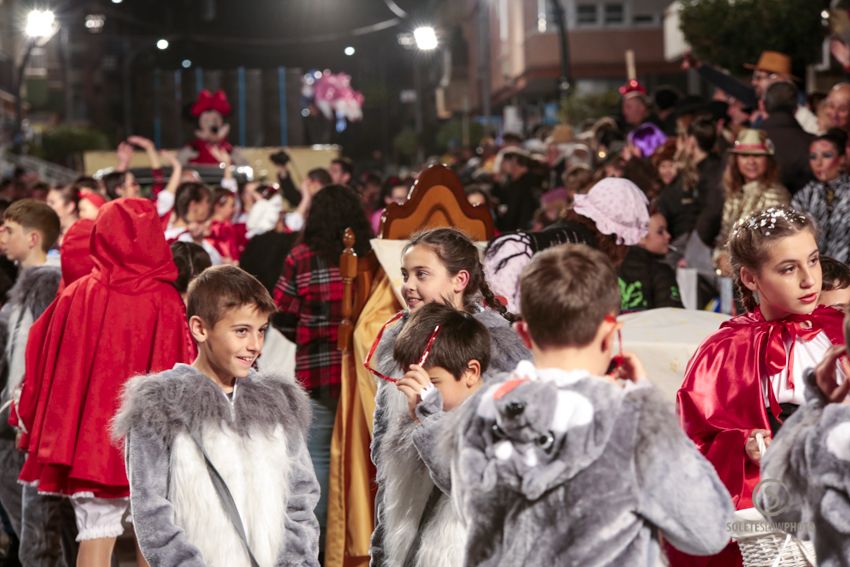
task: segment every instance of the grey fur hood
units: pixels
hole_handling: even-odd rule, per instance
[[[155,374],[132,378],[123,387],[121,407],[112,422],[112,435],[114,443],[122,440],[132,428],[141,428],[159,437],[169,444],[177,433],[187,430],[199,431],[203,425],[227,423],[242,436],[258,429],[269,430],[279,423],[289,435],[296,433],[301,434],[308,430],[312,417],[307,393],[291,378],[268,374],[261,375],[253,371],[247,378],[238,380],[232,403],[212,381],[189,365],[179,363],[171,370]]]
[[[43,265],[22,270],[15,284],[9,292],[9,303],[17,306],[21,306],[31,311],[33,319],[37,319],[55,299],[61,278],[61,271],[59,267]]]

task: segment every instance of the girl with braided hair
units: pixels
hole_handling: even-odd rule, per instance
[[[491,351],[489,367],[483,378],[485,383],[491,375],[512,370],[519,361],[531,356],[509,324],[513,317],[495,297],[485,279],[478,248],[468,236],[454,228],[437,228],[415,234],[404,249],[402,259],[403,295],[406,309],[392,318],[379,335],[367,360],[367,367],[379,378],[373,431],[372,458],[377,470],[376,523],[370,554],[372,567],[418,565],[425,560],[410,558],[420,546],[417,539],[422,522],[441,527],[442,533],[451,534],[453,539],[439,546],[439,561],[425,561],[423,565],[462,566],[465,532],[447,506],[444,510],[433,510],[429,502],[435,486],[428,468],[414,445],[414,433],[418,424],[409,413],[408,399],[396,383],[410,368],[400,368],[393,357],[394,346],[410,315],[429,303],[443,303],[467,313],[489,330]],[[432,425],[444,416],[440,408],[427,419]],[[441,340],[440,329],[432,329],[436,342]],[[428,345],[422,345],[422,352],[429,351]]]
[[[747,312],[723,323],[721,328],[703,342],[690,361],[677,400],[682,427],[707,459],[712,462],[738,510],[753,507],[753,492],[760,480],[760,437],[768,445],[786,419],[805,402],[804,372],[818,363],[832,346],[844,344],[843,315],[839,310],[821,305],[822,273],[815,226],[810,217],[787,206],[777,206],[758,211],[738,222],[730,232],[728,251],[737,288]],[[737,544],[731,543],[721,554],[708,558],[689,557],[670,549],[671,565],[730,567],[743,564]]]

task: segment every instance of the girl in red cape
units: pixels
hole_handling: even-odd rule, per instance
[[[760,433],[768,445],[783,421],[804,401],[803,371],[817,364],[832,345],[844,344],[842,311],[819,304],[822,276],[814,224],[809,217],[789,207],[781,206],[762,210],[739,222],[731,233],[728,245],[737,288],[748,313],[729,320],[701,345],[689,363],[683,384],[678,393],[678,406],[682,427],[716,469],[738,510],[753,507],[752,493],[760,478],[760,454],[756,437]],[[720,554],[712,557],[691,557],[666,546],[671,565],[694,567],[706,566],[731,567],[743,565],[740,551],[734,542]]]
[[[28,431],[27,458],[19,480],[38,486],[39,492],[71,496],[81,541],[78,564],[108,566],[116,537],[123,532],[122,520],[129,495],[123,452],[110,443],[109,423],[117,409],[122,386],[131,376],[167,370],[179,362],[190,363],[195,349],[191,348],[183,301],[173,284],[178,274],[153,203],[142,199],[119,199],[104,206],[99,213],[89,242],[95,269],[68,286],[38,321],[39,334],[31,337],[27,350],[27,378],[17,410],[18,422]]]

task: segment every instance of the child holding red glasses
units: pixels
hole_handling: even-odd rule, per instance
[[[386,560],[388,564],[431,566],[462,565],[467,532],[451,501],[449,488],[439,481],[449,468],[448,458],[434,449],[433,427],[439,427],[444,411],[449,412],[459,407],[480,388],[483,382],[482,374],[487,371],[491,356],[491,339],[487,328],[472,315],[440,303],[431,303],[423,306],[411,315],[394,344],[394,358],[400,368],[410,369],[397,381],[398,389],[406,396],[411,419],[424,425],[412,430],[411,439],[417,453],[404,450],[388,452],[382,461],[385,478],[401,477],[418,491],[414,499],[384,501],[384,513],[391,517],[400,510],[415,506],[419,516],[418,531],[409,533],[412,537],[404,557],[395,556]],[[391,535],[385,541],[395,543]]]
[[[660,564],[659,534],[673,544],[692,553],[716,553],[728,543],[725,524],[733,516],[729,496],[712,467],[680,430],[671,406],[645,378],[642,366],[633,354],[616,352],[620,298],[617,274],[606,255],[585,245],[567,244],[536,254],[519,279],[522,320],[516,329],[533,354],[533,362],[524,361],[502,381],[485,386],[446,421],[439,446],[450,448],[452,497],[459,503],[468,528],[465,565],[606,565],[650,566]],[[605,374],[612,360],[619,365],[613,377]]]
[[[814,224],[810,217],[789,207],[779,206],[761,210],[738,222],[731,231],[728,246],[735,281],[747,313],[727,321],[701,345],[689,363],[683,384],[678,394],[678,406],[682,427],[716,469],[732,498],[732,504],[739,510],[753,507],[753,491],[760,480],[760,438],[767,447],[782,424],[805,400],[804,372],[818,363],[832,346],[844,344],[842,312],[821,305],[822,271]],[[743,563],[737,544],[731,543],[716,557],[697,559],[671,551],[671,565],[734,567]]]
[[[416,542],[434,484],[429,478],[428,471],[413,443],[413,435],[418,423],[411,417],[406,393],[395,382],[406,373],[393,356],[396,342],[411,316],[427,304],[442,303],[467,313],[486,328],[490,335],[490,372],[504,372],[513,369],[518,362],[529,355],[511,326],[504,306],[496,300],[485,281],[478,248],[465,234],[453,228],[438,228],[415,234],[404,250],[402,259],[403,293],[407,310],[395,317],[382,331],[367,360],[367,366],[379,379],[373,430],[372,459],[377,469],[376,522],[370,553],[373,567],[402,566],[417,547]],[[449,566],[462,564],[462,556],[457,554],[447,563],[411,563],[424,566]],[[442,340],[438,331],[434,345]],[[438,421],[442,411],[432,418]],[[421,352],[425,345],[417,345]],[[451,339],[442,341],[451,345]],[[433,334],[433,327],[426,332]]]

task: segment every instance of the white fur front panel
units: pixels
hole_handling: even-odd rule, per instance
[[[286,438],[282,427],[278,425],[270,435],[255,431],[250,436],[240,436],[227,426],[208,426],[202,431],[202,441],[211,460],[229,488],[240,514],[253,554],[262,567],[274,565],[285,544],[283,540],[289,470]],[[175,523],[184,530],[189,541],[201,551],[206,564],[212,567],[242,565],[248,565],[249,561],[242,542],[220,503],[220,498],[215,490],[201,452],[187,433],[181,433],[176,436],[172,447],[169,489],[169,498],[175,509]]]
[[[416,557],[416,567],[463,567],[467,531],[455,510],[451,499],[444,495],[439,501],[432,514],[432,519],[425,528],[422,535],[421,544]]]
[[[387,565],[391,567],[398,567],[402,566],[417,533],[423,510],[434,487],[427,468],[421,460],[408,434],[412,431],[412,425],[406,417],[408,410],[407,401],[404,395],[392,385],[386,385],[393,390],[387,392],[387,405],[385,410],[388,427],[382,446],[381,459],[377,468],[379,481],[384,485],[383,506],[385,537],[384,542]]]

